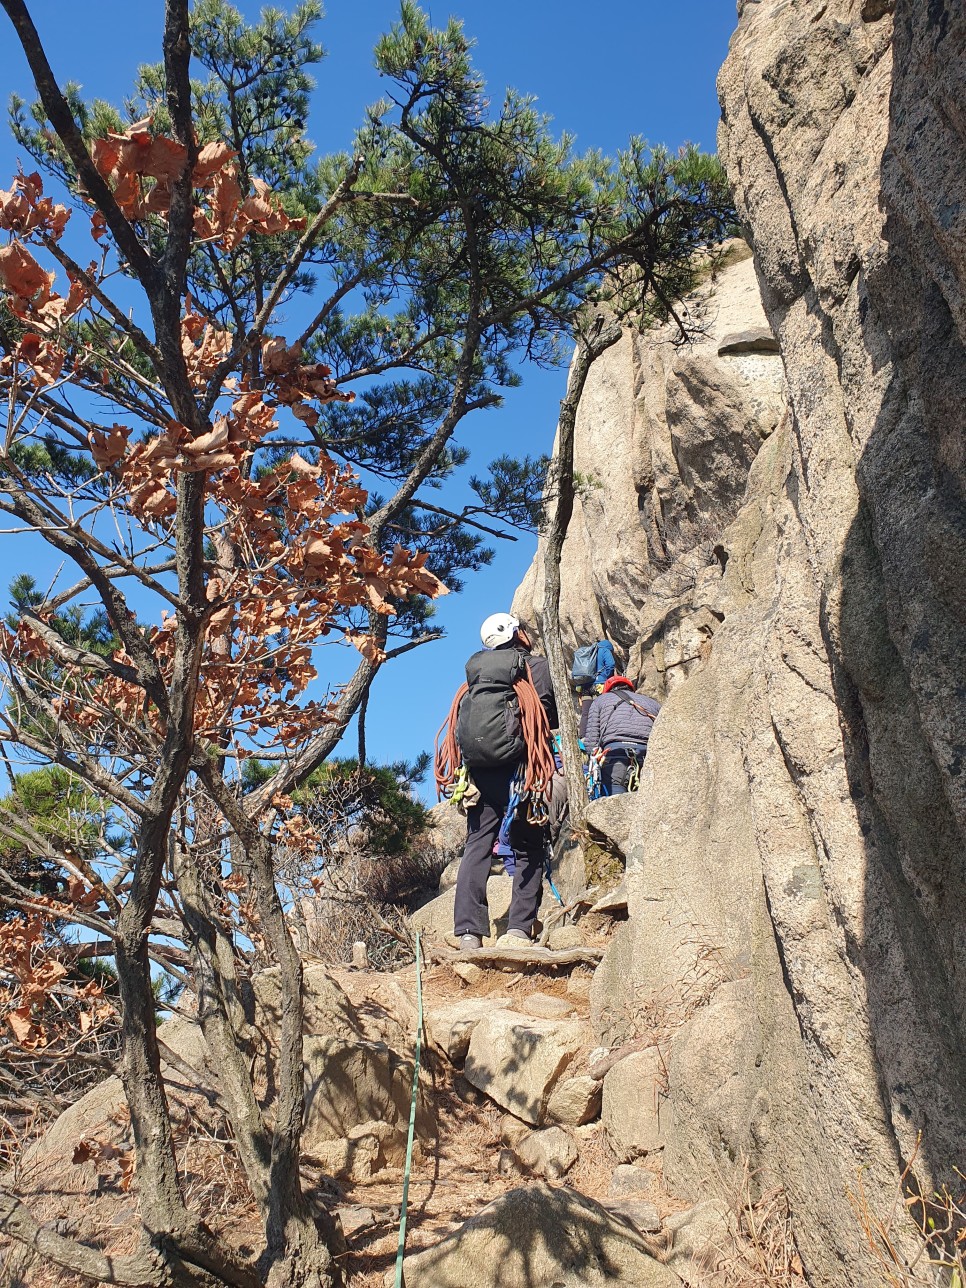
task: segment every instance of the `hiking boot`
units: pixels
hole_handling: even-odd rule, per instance
[[[496,940],[495,947],[505,947],[520,948],[525,944],[529,945],[531,942],[530,936],[524,931],[520,929],[510,929]]]
[[[459,949],[464,952],[478,950],[482,947],[482,938],[476,934],[468,933],[460,936],[459,943]]]

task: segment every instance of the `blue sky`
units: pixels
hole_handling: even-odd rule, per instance
[[[648,0],[615,0],[600,6],[568,0],[455,0],[425,6],[437,25],[456,14],[477,42],[475,61],[497,101],[506,87],[536,95],[541,109],[554,118],[555,128],[577,135],[577,147],[615,152],[633,133],[674,148],[687,140],[713,150],[718,116],[715,80],[737,18],[730,0],[693,0],[671,5]],[[479,646],[478,625],[490,612],[505,610],[534,553],[535,541],[522,536],[515,544],[499,541],[495,563],[469,578],[464,592],[440,602],[438,620],[449,636],[390,664],[376,682],[368,710],[369,755],[378,759],[410,758],[430,746],[459,682],[466,657]],[[97,5],[35,0],[31,8],[58,80],[79,80],[86,96],[121,102],[138,63],[159,60],[163,0],[98,0]],[[319,68],[307,134],[322,152],[347,148],[366,104],[380,97],[384,88],[372,65],[372,45],[398,14],[391,0],[331,0],[317,34],[329,55]],[[566,371],[523,370],[524,386],[509,392],[503,408],[469,418],[463,440],[472,452],[470,469],[479,472],[501,451],[534,455],[550,449]],[[23,57],[4,17],[0,22],[0,89],[30,97],[33,89]],[[21,570],[34,572],[41,583],[52,573],[53,561],[38,566],[36,548],[21,537],[2,535],[2,559],[9,577]],[[5,187],[19,157],[8,133],[0,133],[0,186]],[[337,676],[351,659],[328,651],[321,656]],[[255,17],[258,4],[240,3],[241,12]],[[347,739],[354,746],[354,726]]]

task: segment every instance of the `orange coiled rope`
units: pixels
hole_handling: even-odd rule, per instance
[[[532,675],[528,664],[527,671],[529,677],[514,684],[520,706],[522,731],[527,750],[527,758],[523,785],[525,791],[538,793],[549,799],[552,778],[556,768],[551,741],[551,733],[546,712],[533,683]]]
[[[449,713],[437,732],[434,745],[434,774],[438,797],[442,799],[450,794],[462,762],[462,754],[456,740],[456,730],[458,711],[462,699],[468,692],[468,686],[465,682],[455,694]]]
[[[556,767],[552,748],[549,724],[545,710],[534,685],[528,668],[528,678],[516,681],[514,687],[519,704],[522,733],[527,750],[523,784],[524,790],[549,797],[551,782]],[[441,799],[450,793],[462,763],[462,754],[456,740],[456,728],[458,712],[461,701],[468,692],[468,685],[464,683],[455,695],[448,715],[438,731],[435,740],[434,774],[438,794]]]

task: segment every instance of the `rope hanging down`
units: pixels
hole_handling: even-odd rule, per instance
[[[522,733],[527,750],[523,783],[523,791],[549,796],[551,781],[556,768],[554,758],[547,715],[534,685],[528,665],[526,679],[516,680],[514,687],[519,706]],[[468,691],[468,685],[464,683],[455,695],[448,715],[438,731],[435,741],[434,774],[439,798],[447,796],[457,777],[462,761],[462,754],[456,740],[456,729],[459,706]]]
[[[395,1269],[395,1288],[403,1288],[403,1267],[406,1237],[409,1189],[411,1172],[421,1055],[421,1041],[423,1029],[423,998],[422,993],[420,932],[415,934],[415,958],[417,993],[417,1017],[413,1079],[400,1216],[400,1225],[398,1247]]]
[[[462,754],[456,740],[456,729],[459,706],[468,691],[468,686],[465,682],[457,691],[453,699],[448,715],[437,732],[434,744],[434,775],[439,799],[448,795],[457,778],[462,762]]]

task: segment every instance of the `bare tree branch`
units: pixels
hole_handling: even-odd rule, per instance
[[[47,1226],[41,1226],[20,1200],[5,1191],[0,1191],[0,1228],[11,1238],[34,1249],[41,1257],[64,1269],[83,1276],[94,1282],[105,1282],[125,1288],[146,1288],[164,1283],[165,1275],[161,1258],[148,1250],[132,1256],[115,1256],[103,1253],[57,1234]]]

